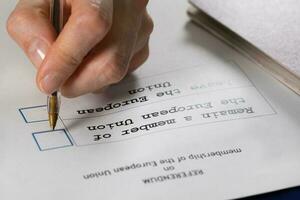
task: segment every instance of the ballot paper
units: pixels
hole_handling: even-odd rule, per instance
[[[150,1],[149,9],[156,23],[156,29],[151,40],[151,54],[149,60],[139,70],[125,78],[121,83],[111,86],[103,94],[90,94],[74,99],[63,98],[57,127],[54,131],[50,130],[47,118],[46,97],[37,90],[34,82],[35,70],[15,44],[9,39],[2,27],[0,34],[1,43],[5,48],[1,48],[0,103],[1,109],[0,122],[1,126],[0,143],[0,200],[26,199],[35,200],[71,199],[76,200],[87,199],[91,200],[140,199],[187,199],[191,200],[230,199],[248,196],[300,185],[300,98],[260,69],[258,65],[232,49],[203,30],[190,23],[185,11],[188,3],[180,0]],[[15,2],[6,0],[0,4],[5,11],[0,14],[1,26]]]

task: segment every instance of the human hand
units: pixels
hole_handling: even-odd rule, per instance
[[[11,36],[23,50],[38,70],[36,79],[39,89],[46,94],[50,94],[55,91],[60,90],[62,94],[67,97],[74,97],[92,92],[96,92],[107,86],[118,82],[123,79],[126,74],[133,71],[146,61],[149,54],[149,48],[148,44],[150,35],[153,29],[153,23],[146,10],[148,0],[65,0],[65,16],[66,22],[64,28],[57,38],[53,26],[49,20],[50,0],[20,0],[7,21],[7,30]]]

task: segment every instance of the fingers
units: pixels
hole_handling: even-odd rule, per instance
[[[134,71],[139,67],[148,59],[149,55],[149,38],[154,28],[154,24],[151,18],[148,14],[149,13],[145,13],[141,27],[139,35],[140,35],[137,41],[135,50],[135,54],[131,61],[129,65],[128,73],[132,73]]]
[[[36,68],[39,68],[49,49],[55,38],[55,33],[53,28],[49,20],[49,1],[45,0],[20,0],[15,9],[12,13],[8,19],[7,24],[7,30],[10,35],[24,51],[30,59]]]
[[[118,34],[110,33],[93,51],[85,60],[79,68],[61,88],[62,94],[67,97],[76,97],[87,93],[100,91],[108,85],[119,82],[128,72],[132,72],[145,62],[149,55],[149,48],[148,44],[150,35],[153,29],[153,21],[142,20],[143,24],[140,27],[139,34],[135,40],[132,35],[128,36],[128,31],[121,32],[113,26],[112,30],[118,30]]]
[[[131,61],[129,66],[128,73],[131,73],[137,69],[143,64],[145,63],[149,56],[149,46],[148,41],[147,43],[140,51],[135,54]]]
[[[98,93],[103,92],[105,88],[110,85],[121,80],[126,74],[134,71],[146,61],[149,55],[149,47],[147,43],[146,46],[134,55],[130,62],[129,67],[127,73],[121,70],[122,71],[114,71],[114,73],[110,72],[115,76],[109,77],[105,76],[103,72],[110,68],[113,64],[108,65],[104,63],[109,63],[109,60],[113,60],[117,58],[109,59],[105,62],[102,57],[107,57],[104,55],[99,57],[97,60],[89,58],[90,62],[83,64],[73,75],[61,88],[61,92],[63,96],[67,97],[72,98],[88,93]],[[117,61],[112,61],[112,63],[117,63]]]
[[[68,19],[63,30],[57,39],[55,31],[49,19],[49,10],[50,0],[20,0],[15,10],[8,19],[7,28],[9,33],[25,52],[38,69],[37,79],[37,83],[39,87],[44,93],[49,94],[61,88],[62,94],[68,97],[74,97],[87,93],[96,91],[108,85],[119,82],[127,73],[132,71],[139,67],[147,58],[149,54],[148,41],[153,28],[153,23],[146,11],[146,6],[149,0],[67,0]]]
[[[152,33],[154,28],[154,24],[152,19],[146,11],[142,20],[141,26],[139,31],[139,35],[138,39],[136,43],[135,49],[135,53],[136,53],[142,50],[146,46],[149,41],[149,38]]]
[[[104,0],[100,1],[96,0],[73,0],[71,6],[71,13],[72,13],[62,31],[57,39],[50,48],[47,55],[38,72],[37,77],[37,83],[40,89],[46,94],[50,94],[58,89],[74,72],[92,48],[104,38],[110,29],[112,23],[113,5],[112,0]]]
[[[104,50],[99,52],[91,58],[87,58],[88,61],[84,62],[79,68],[61,88],[61,92],[63,96],[70,97],[75,97],[98,90],[106,86],[111,84],[116,83],[123,79],[127,72],[127,68],[129,61],[128,54],[124,54],[121,50],[117,49],[111,46]]]
[[[86,93],[92,92],[108,85],[119,82],[127,74],[128,68],[129,63],[133,55],[134,51],[134,46],[137,38],[136,31],[132,30],[126,30],[129,27],[123,26],[127,28],[123,29],[119,27],[117,29],[114,24],[111,31],[104,41],[99,44],[91,53],[85,60],[79,68],[61,88],[61,93],[65,96],[70,97],[74,97],[79,96]]]

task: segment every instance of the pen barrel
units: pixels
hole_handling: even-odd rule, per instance
[[[57,34],[59,34],[61,31],[63,27],[64,13],[64,0],[53,0],[51,1],[50,10],[50,19],[55,29]]]
[[[60,104],[60,98],[57,96],[52,95],[48,97],[48,103],[47,101],[48,108],[48,112],[50,115],[54,114],[58,114],[59,112],[60,106],[59,108]]]
[[[63,29],[64,21],[64,0],[51,0],[50,3],[50,19],[53,26],[56,32],[57,36],[61,31]],[[52,96],[55,96],[56,94],[57,93],[53,93]]]

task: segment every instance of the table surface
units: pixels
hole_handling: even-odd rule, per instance
[[[245,198],[242,200],[299,200],[300,198],[300,187],[294,187],[296,188],[287,189],[270,193],[259,195],[251,197]]]

